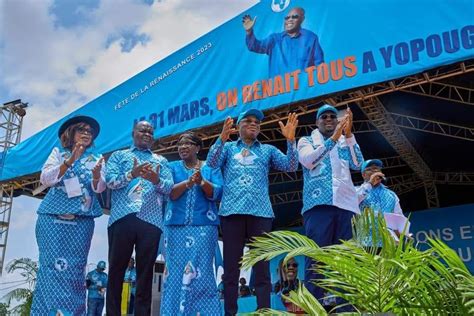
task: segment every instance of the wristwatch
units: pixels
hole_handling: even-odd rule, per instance
[[[201,188],[203,185],[204,187],[205,182],[203,178],[200,183]]]
[[[126,179],[129,181],[133,180],[132,172],[130,171],[126,173]]]

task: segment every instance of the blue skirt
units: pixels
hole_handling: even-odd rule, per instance
[[[72,220],[59,219],[56,215],[39,214],[36,225],[36,237],[39,250],[39,268],[30,316],[37,316],[55,315],[59,310],[65,315],[86,315],[86,296],[85,269],[94,228],[94,219],[90,217],[77,217]]]
[[[165,226],[165,249],[166,266],[165,279],[160,311],[161,315],[196,315],[198,312],[201,315],[221,315],[222,311],[218,294],[213,264],[217,242],[218,235],[217,226],[177,226]]]

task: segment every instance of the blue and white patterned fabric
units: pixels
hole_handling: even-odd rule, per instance
[[[403,212],[400,206],[398,196],[384,185],[380,184],[373,188],[369,182],[365,182],[360,186],[356,187],[357,195],[358,195],[360,211],[362,212],[367,208],[371,209],[375,214],[376,217],[378,213],[395,213],[404,216]],[[372,246],[373,244],[372,236],[371,234],[362,241],[366,246]],[[379,236],[378,230],[376,230],[375,234],[378,241],[376,247],[382,247],[382,242]]]
[[[65,315],[85,315],[86,311],[85,303],[86,299],[85,272],[84,273],[94,228],[94,219],[90,217],[77,217],[71,220],[60,219],[57,215],[39,214],[36,226],[36,237],[39,249],[39,268],[31,312],[31,316],[57,315],[57,311],[61,311]]]
[[[124,282],[128,282],[131,283],[131,292],[134,296],[136,292],[136,278],[137,276],[135,267],[131,268],[127,267],[124,277]]]
[[[91,152],[91,150],[85,151],[81,157],[73,163],[72,167],[67,169],[66,173],[62,177],[58,178],[61,165],[71,156],[71,152],[66,149],[61,150],[55,147],[43,167],[40,179],[41,183],[50,188],[47,194],[43,200],[37,212],[39,214],[72,214],[82,216],[90,216],[97,217],[102,215],[102,211],[97,198],[94,192],[101,192],[105,190],[104,167],[101,169],[102,175],[97,188],[92,188],[92,173],[91,171],[102,156]],[[68,198],[63,180],[74,178],[78,178],[82,191],[82,195],[76,197]]]
[[[317,205],[332,205],[342,209],[351,211],[355,213],[359,213],[357,195],[351,178],[350,169],[355,170],[360,170],[360,166],[364,160],[360,149],[355,139],[355,136],[348,138],[341,136],[336,144],[330,137],[326,139],[316,128],[310,136],[301,138],[298,143],[299,160],[303,166],[303,177],[304,181],[303,194],[303,206],[302,213]]]
[[[287,172],[296,171],[298,167],[298,152],[297,154],[295,143],[287,142],[287,155],[285,155],[277,148],[271,145],[266,144],[262,144],[257,140],[250,146],[247,145],[240,139],[236,141],[223,143],[219,137],[215,144],[211,147],[208,154],[207,163],[212,168],[220,167],[223,171],[224,183],[222,201],[220,206],[219,215],[224,216],[236,214],[243,214],[269,218],[273,218],[274,216],[269,196],[269,184],[268,175],[271,168]]]
[[[112,189],[111,208],[110,216],[108,226],[112,225],[114,222],[127,215],[133,213],[137,213],[138,218],[155,226],[162,229],[162,209],[165,196],[170,193],[173,185],[172,176],[166,158],[151,152],[151,150],[140,150],[133,146],[130,149],[114,152],[110,157],[107,163],[107,173],[106,178],[107,186]],[[149,162],[155,170],[159,163],[160,166],[160,181],[157,186],[140,177],[128,181],[125,174],[132,170],[135,158],[139,164]]]
[[[220,169],[214,169],[204,164],[201,168],[201,172],[202,178],[213,184],[213,197],[208,199],[199,185],[195,185],[185,191],[181,197],[174,201],[170,199],[167,204],[167,210],[165,213],[165,225],[218,225],[219,221],[217,213],[218,211],[216,201],[221,199],[222,191],[222,175]],[[183,161],[174,161],[169,164],[173,177],[174,183],[179,183],[188,179],[196,171],[193,169],[187,169]]]
[[[55,314],[59,310],[65,314],[76,315],[84,315],[86,294],[85,277],[84,273],[94,227],[94,217],[100,216],[102,212],[94,192],[100,193],[105,189],[104,166],[102,168],[101,175],[96,188],[92,187],[92,170],[101,156],[92,154],[90,150],[85,151],[81,157],[70,167],[62,177],[58,178],[61,166],[72,153],[55,147],[43,166],[40,178],[41,183],[50,188],[38,210],[38,217],[36,225],[36,237],[39,250],[39,268],[31,312],[31,315],[47,315],[51,312]],[[64,180],[73,178],[77,177],[81,187],[82,196],[68,198],[64,185]],[[75,218],[67,220],[63,218],[68,214],[75,215]]]
[[[204,226],[176,225],[165,227],[165,248],[166,266],[160,313],[165,316],[184,315],[222,315],[222,308],[220,304],[213,267],[214,251],[217,246],[218,231],[215,225]]]
[[[86,280],[90,280],[90,284],[88,287],[88,298],[100,299],[104,299],[104,295],[105,293],[104,291],[100,291],[101,288],[105,289],[107,286],[108,277],[106,273],[102,271],[98,271],[97,269],[94,270],[89,272],[86,276]]]
[[[403,213],[399,203],[399,199],[395,192],[389,189],[384,185],[380,184],[373,188],[369,182],[365,182],[363,185],[356,187],[356,189],[359,201],[359,207],[362,212],[366,208],[370,208],[375,212],[390,213],[394,213],[398,214],[403,215]]]

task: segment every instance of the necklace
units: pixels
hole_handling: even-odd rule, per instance
[[[192,166],[188,166],[186,162],[184,161],[183,161],[185,168],[189,170],[194,169],[199,169],[201,165],[201,161],[199,160],[197,160],[195,164]]]

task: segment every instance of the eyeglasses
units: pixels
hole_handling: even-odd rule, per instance
[[[337,118],[337,115],[332,114],[328,115],[330,114],[324,114],[320,116],[320,119],[325,120],[328,118],[332,119],[333,120]]]
[[[288,268],[292,267],[293,268],[297,268],[298,267],[298,263],[289,263],[285,266]]]
[[[79,128],[76,129],[77,132],[81,134],[86,135],[86,134],[91,135],[93,134],[93,130],[91,129],[79,127]]]
[[[285,16],[286,17],[283,19],[288,20],[291,18],[292,19],[298,19],[300,16],[296,14],[295,15],[291,15]]]
[[[196,146],[197,144],[193,142],[188,142],[182,141],[184,142],[178,142],[177,145],[179,147],[187,147]]]

